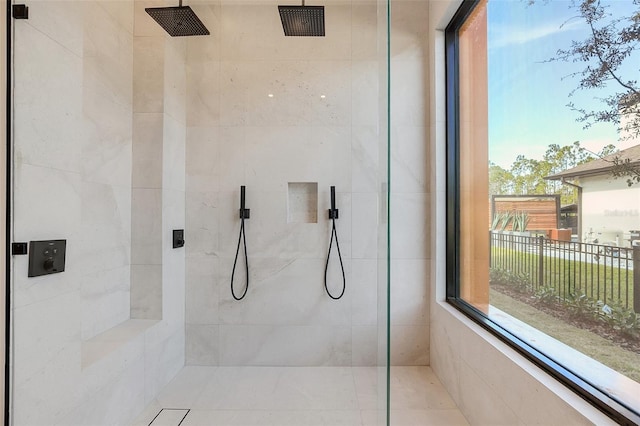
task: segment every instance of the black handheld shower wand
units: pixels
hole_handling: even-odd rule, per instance
[[[246,236],[244,226],[244,221],[250,217],[250,209],[245,209],[245,186],[241,186],[240,191],[240,202],[239,217],[241,221],[239,238],[235,257],[233,267],[231,279],[231,291],[232,295],[235,300],[242,300],[246,295],[249,285],[249,271],[246,240]],[[234,278],[241,242],[244,244],[245,269],[246,275],[246,286],[241,296],[236,296],[234,289]]]
[[[330,298],[335,300],[340,299],[344,294],[346,287],[346,280],[343,263],[339,246],[335,221],[339,216],[339,211],[336,207],[335,192],[335,186],[331,186],[330,189],[331,207],[328,211],[328,215],[332,222],[332,227],[330,243],[326,264],[325,268],[324,281],[325,289]],[[335,239],[343,280],[342,290],[339,296],[333,296],[328,288],[327,276],[330,257],[334,238]]]

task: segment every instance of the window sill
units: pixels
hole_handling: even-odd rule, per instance
[[[490,306],[488,316],[495,323],[514,334],[520,339],[534,348],[538,348],[557,363],[571,368],[572,372],[600,389],[619,401],[623,401],[637,410],[640,409],[640,384],[599,362],[589,357],[567,345],[549,336],[495,307]]]

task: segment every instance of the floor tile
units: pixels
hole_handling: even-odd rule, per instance
[[[334,411],[312,410],[297,411],[271,410],[192,410],[181,426],[301,426],[361,426],[360,412],[356,410],[346,410]]]
[[[190,366],[184,368],[162,391],[132,425],[147,426],[160,408],[178,408],[191,409],[179,426],[386,426],[386,367],[200,367]],[[430,367],[392,367],[390,377],[392,410],[390,416],[392,426],[463,425],[468,424]],[[152,426],[177,426],[172,418],[159,417]]]

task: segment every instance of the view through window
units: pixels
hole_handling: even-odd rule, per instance
[[[456,28],[457,97],[455,143],[448,142],[455,153],[456,204],[457,296],[512,333],[637,414],[640,410],[640,83],[640,0],[525,0],[519,1],[481,0]]]

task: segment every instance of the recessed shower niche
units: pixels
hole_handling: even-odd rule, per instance
[[[287,196],[287,223],[317,223],[318,195],[318,187],[317,182],[289,182]]]

